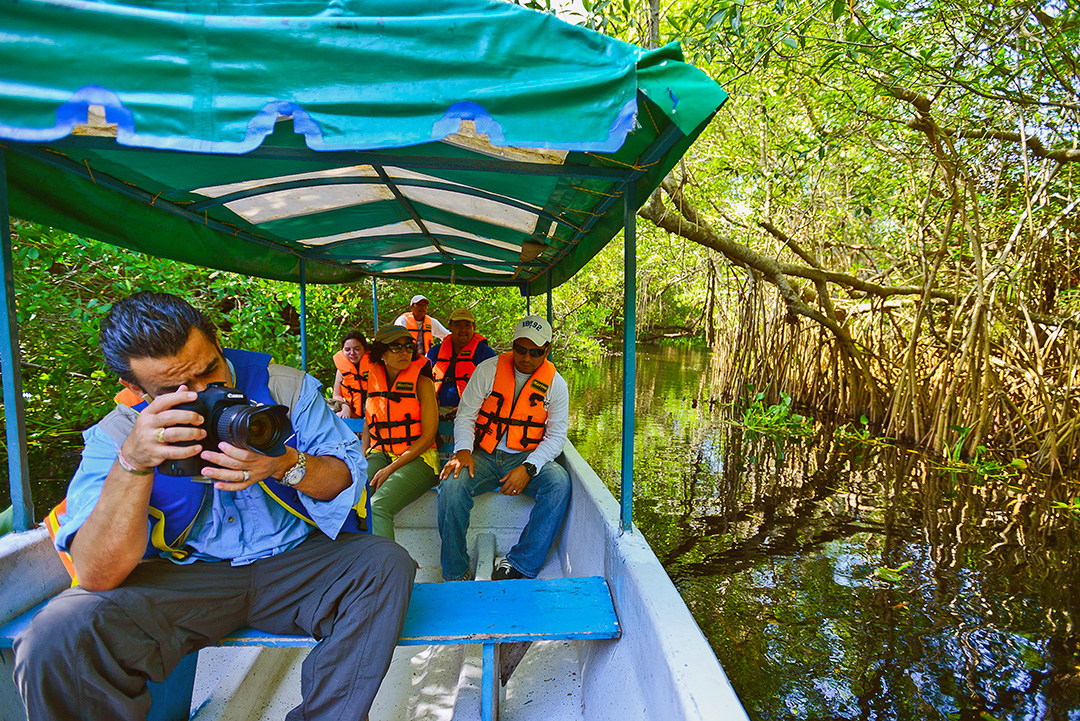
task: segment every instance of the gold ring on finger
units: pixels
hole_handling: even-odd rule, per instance
[[[243,478],[244,482],[249,482],[250,480],[250,471],[246,470],[244,470],[243,474]]]
[[[159,443],[165,443],[164,435],[165,433],[165,428],[159,427],[155,432],[154,436],[156,441]]]

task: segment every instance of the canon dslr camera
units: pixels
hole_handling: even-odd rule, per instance
[[[287,407],[282,405],[252,405],[244,393],[221,382],[214,382],[198,394],[195,401],[175,405],[175,409],[193,411],[203,416],[202,429],[207,432],[203,440],[176,442],[177,447],[200,444],[206,449],[217,450],[219,443],[223,441],[239,448],[274,457],[283,455],[286,450],[285,441],[294,434]],[[200,478],[202,468],[215,465],[197,456],[166,461],[157,468],[163,474],[173,476],[188,476]]]

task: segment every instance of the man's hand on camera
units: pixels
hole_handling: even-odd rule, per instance
[[[173,406],[195,400],[198,394],[187,390],[186,386],[181,386],[176,392],[161,395],[154,399],[139,415],[131,432],[120,450],[125,460],[137,470],[147,470],[155,468],[166,460],[187,458],[198,454],[202,449],[201,445],[177,446],[172,444],[183,441],[197,441],[205,437],[205,431],[197,427],[203,420],[201,415],[192,411],[173,410]]]
[[[203,451],[200,458],[221,468],[209,466],[202,469],[203,475],[216,481],[214,487],[219,490],[228,491],[239,491],[267,478],[275,475],[279,475],[290,468],[295,464],[295,454],[288,448],[285,455],[276,457],[268,456],[234,446],[226,442],[220,442],[218,452],[207,450]],[[294,459],[293,463],[287,462],[290,457]]]

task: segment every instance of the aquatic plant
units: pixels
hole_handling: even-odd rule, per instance
[[[1068,503],[1053,501],[1052,506],[1058,509],[1067,511],[1074,519],[1080,520],[1080,496],[1076,496]]]
[[[848,422],[837,427],[833,432],[834,436],[839,440],[856,443],[864,446],[881,447],[887,447],[895,445],[892,439],[875,434],[870,428],[868,416],[862,415],[856,423]]]
[[[781,393],[780,402],[775,404],[767,404],[765,391],[758,391],[744,401],[742,408],[737,403],[736,410],[739,414],[732,422],[751,431],[773,438],[787,436],[805,436],[814,432],[814,419],[792,411],[792,397],[786,393]]]

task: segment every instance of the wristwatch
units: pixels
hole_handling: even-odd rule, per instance
[[[294,465],[285,472],[279,483],[288,487],[294,487],[302,481],[305,475],[306,469],[306,454],[298,451],[298,459],[295,465]]]
[[[525,470],[529,478],[533,478],[537,474],[538,470],[535,465],[529,462],[526,462],[521,465]]]

